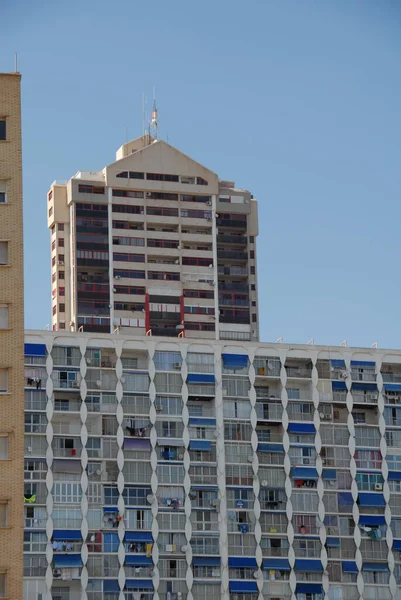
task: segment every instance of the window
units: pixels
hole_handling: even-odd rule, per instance
[[[250,268],[250,273],[251,275],[255,275],[255,268],[256,267],[252,266]]]
[[[5,141],[7,139],[6,136],[6,120],[5,118],[1,118],[0,121],[0,139],[1,141]]]
[[[0,393],[7,393],[8,389],[8,369],[0,368]]]
[[[61,296],[65,296],[65,287],[59,287],[59,295]]]
[[[59,254],[58,259],[58,264],[61,265],[59,264],[63,265],[64,263],[64,254]]]
[[[141,172],[130,171],[129,174],[129,178],[132,179],[144,179],[144,174],[145,173]]]
[[[54,502],[66,504],[67,503],[72,503],[79,504],[81,500],[82,493],[80,484],[76,483],[66,482],[62,483],[54,482],[53,494]]]
[[[59,279],[60,279],[64,280],[65,278],[65,272],[63,271],[59,271]]]
[[[7,265],[8,263],[8,242],[6,241],[0,241],[0,265]]]
[[[255,323],[257,322],[257,316],[256,314],[252,314],[252,322]]]
[[[179,176],[177,175],[166,174],[152,173],[147,173],[147,180],[157,181],[178,182],[179,180]]]
[[[9,436],[0,434],[0,460],[6,460],[9,458],[8,445],[8,437]]]
[[[8,306],[6,305],[0,305],[0,329],[7,329],[8,327]]]
[[[59,223],[57,227],[58,227],[58,231],[64,231],[64,223]]]
[[[251,291],[256,291],[256,284],[251,284]]]
[[[58,246],[60,247],[64,247],[64,238],[59,238],[58,242]]]
[[[4,573],[0,573],[0,598],[5,598],[6,596],[6,574]],[[2,138],[0,137],[0,139],[4,139]],[[0,122],[1,124],[1,120]]]
[[[97,194],[104,194],[105,192],[105,188],[100,186],[84,185],[83,186],[82,184],[78,186],[78,192],[81,193],[87,193],[92,194],[90,193]]]
[[[7,203],[7,186],[5,183],[1,183],[0,181],[0,204],[5,203]]]
[[[6,502],[0,502],[0,528],[3,527],[7,527],[8,523],[8,506]]]

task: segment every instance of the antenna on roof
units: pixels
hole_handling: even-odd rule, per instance
[[[153,130],[154,138],[157,139],[158,137],[158,113],[157,109],[156,102],[155,88],[153,88],[153,105],[152,116],[151,121],[149,125],[149,130],[151,126]]]

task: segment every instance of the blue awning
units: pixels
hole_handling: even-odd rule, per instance
[[[344,573],[351,573],[353,574],[358,573],[358,569],[355,561],[342,561],[342,568]]]
[[[326,545],[329,547],[340,547],[340,538],[332,537],[327,537],[326,540]]]
[[[322,479],[325,480],[336,480],[337,478],[336,470],[334,469],[327,469],[327,468],[322,470]]]
[[[397,471],[389,471],[388,476],[388,480],[393,481],[401,481],[401,472]]]
[[[203,484],[195,485],[191,484],[191,489],[194,490],[216,491],[218,491],[218,486],[214,485]],[[226,488],[229,489],[231,488]]]
[[[80,554],[71,554],[61,554],[60,555],[56,554],[54,556],[54,566],[57,568],[74,568],[82,566],[82,559]]]
[[[153,537],[151,532],[135,531],[126,531],[125,534],[125,538],[124,538],[126,542],[140,542],[153,543]]]
[[[103,509],[104,513],[117,513],[119,512],[117,507],[104,507]]]
[[[355,361],[351,361],[351,366],[364,367],[375,367],[375,362],[369,361],[359,361],[353,360]]]
[[[401,551],[401,540],[395,540],[397,539],[393,540],[393,549],[399,551]]]
[[[267,558],[263,559],[263,570],[267,570],[290,571],[291,569],[288,559],[282,558]]]
[[[377,393],[377,386],[375,383],[371,383],[359,382],[357,383],[353,383],[352,386],[352,391],[357,390],[361,390],[376,391]]]
[[[384,389],[387,391],[401,391],[401,384],[388,383],[384,383]]]
[[[297,583],[296,588],[296,594],[321,594],[323,589],[322,584],[314,583]]]
[[[46,346],[47,345],[43,344],[26,343],[25,345],[24,343],[24,356],[38,356],[45,357],[46,355]]]
[[[291,471],[291,477],[295,479],[305,480],[317,480],[318,478],[318,474],[316,468],[306,467],[294,467]]]
[[[374,572],[381,571],[387,571],[389,570],[388,565],[388,563],[376,563],[364,562],[362,566],[362,570],[365,571],[376,571]]]
[[[232,593],[255,593],[258,591],[257,584],[255,581],[229,581],[229,591]]]
[[[342,391],[346,391],[347,389],[346,383],[343,381],[332,381],[332,388],[333,392],[334,390],[338,391],[338,390]]]
[[[222,353],[222,359],[224,368],[229,369],[243,369],[248,367],[248,355],[240,354],[228,354]]]
[[[152,580],[148,579],[127,579],[125,584],[125,588],[128,589],[146,589],[153,590],[153,584]]]
[[[373,493],[359,492],[358,498],[360,506],[371,507],[385,507],[385,503],[384,496],[381,494]]]
[[[230,568],[250,568],[257,569],[257,566],[256,559],[252,557],[229,557],[228,560],[228,564]]]
[[[195,556],[193,559],[193,566],[220,566],[221,561],[219,556],[209,557],[201,557]]]
[[[82,540],[82,535],[80,530],[54,530],[53,533],[53,540],[58,541],[71,541]]]
[[[136,567],[149,566],[153,566],[153,563],[152,558],[144,555],[134,555],[136,554],[131,555],[127,554],[125,558],[125,565],[130,566]]]
[[[207,440],[190,440],[189,447],[190,450],[203,451],[211,451],[212,448],[211,441]]]
[[[213,427],[216,427],[216,419],[212,418],[191,417],[189,419],[189,426]]]
[[[196,373],[194,374],[188,374],[187,379],[187,383],[196,384],[208,383],[208,384],[212,383],[213,385],[215,382],[215,378],[214,374],[202,374]]]
[[[323,572],[323,568],[322,564],[320,560],[302,559],[297,559],[295,562],[295,570],[302,572]]]
[[[282,444],[258,443],[257,450],[259,452],[265,453],[269,452],[276,453],[282,453],[284,452],[284,448]]]
[[[330,362],[332,367],[341,368],[345,368],[345,361],[342,359],[332,359]]]
[[[372,526],[379,526],[384,525],[386,524],[385,517],[381,515],[360,515],[359,520],[359,524],[361,525]]]
[[[119,592],[120,590],[118,580],[104,580],[103,583],[103,591],[106,592]]]
[[[300,434],[314,434],[316,430],[314,425],[309,423],[289,423],[288,426],[288,431],[289,433]]]
[[[338,495],[338,502],[339,506],[349,506],[354,504],[351,492],[339,492]]]

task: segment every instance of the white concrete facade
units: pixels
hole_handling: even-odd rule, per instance
[[[401,577],[401,351],[354,348],[155,338],[43,331],[26,333],[25,444],[26,515],[25,598],[74,600],[151,600],[274,600],[399,600]]]

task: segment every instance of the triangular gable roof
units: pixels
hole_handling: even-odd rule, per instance
[[[217,174],[212,171],[200,163],[196,161],[173,146],[162,140],[156,140],[151,143],[133,152],[127,156],[116,161],[108,165],[105,169],[109,169],[118,165],[118,168],[123,169],[141,160],[148,160],[153,157],[157,159],[160,153],[172,153],[178,161],[183,161],[194,165],[198,171],[200,170],[207,173],[213,177],[218,178]],[[139,141],[144,138],[141,137],[131,141],[134,142]]]

